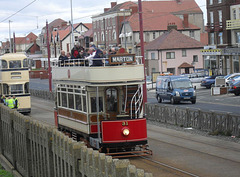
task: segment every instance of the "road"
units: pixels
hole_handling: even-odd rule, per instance
[[[191,104],[191,102],[182,102],[179,104],[174,104],[177,106],[182,107],[186,107],[199,109],[209,111],[211,111],[226,112],[234,114],[240,114],[240,96],[236,96],[233,94],[229,94],[213,96],[211,95],[211,91],[210,89],[202,88],[197,88],[196,93],[197,91],[197,99],[196,104]],[[157,101],[155,97],[155,90],[153,89],[149,91],[148,92],[148,102],[156,104],[160,104]],[[170,102],[166,100],[162,104],[170,104]]]
[[[132,165],[133,163],[138,168],[143,169],[147,172],[151,172],[156,177],[193,176],[229,177],[235,177],[240,175],[240,144],[217,139],[212,137],[208,137],[175,130],[157,126],[156,125],[148,124],[148,138],[150,149],[153,149],[153,156],[148,159],[143,159],[139,157],[130,159]],[[31,116],[35,119],[54,126],[53,108],[54,102],[32,97],[32,111]],[[178,169],[185,171],[193,175],[182,174],[174,170],[162,165],[162,164],[166,164]]]

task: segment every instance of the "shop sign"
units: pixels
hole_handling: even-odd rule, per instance
[[[202,51],[201,49],[201,54],[204,55],[221,55],[222,54],[222,50],[220,49],[203,49]]]

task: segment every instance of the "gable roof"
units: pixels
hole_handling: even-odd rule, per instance
[[[176,26],[177,24],[177,29],[179,30],[183,30],[187,28],[184,27],[183,23],[182,19],[181,19],[178,17],[169,13],[157,13],[159,14],[153,13],[144,13],[143,16],[143,30],[146,31],[166,31],[169,23],[175,23]],[[139,17],[137,13],[129,17],[127,20],[129,23],[133,31],[139,31]],[[189,27],[186,29],[198,30],[200,29],[200,28],[190,23],[189,22]]]
[[[145,47],[146,50],[160,50],[177,49],[188,49],[199,48],[203,48],[204,45],[200,42],[177,31],[173,29],[169,32],[167,32],[157,38],[151,42],[148,43]]]
[[[164,0],[166,1],[144,1],[142,2],[143,10],[144,13],[149,12],[169,12],[167,13],[173,12],[177,14],[195,13],[202,13],[202,11],[199,7],[195,0],[180,0],[180,2],[179,4],[176,0],[170,1]]]
[[[37,39],[37,37],[34,33],[30,32],[26,37],[15,37],[15,43],[16,45],[25,44],[29,44],[33,42],[33,41]]]

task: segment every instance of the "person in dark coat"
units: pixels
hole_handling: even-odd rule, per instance
[[[61,55],[59,56],[59,60],[62,67],[64,64],[65,63],[67,63],[68,58],[65,54],[65,51],[61,51]]]
[[[97,49],[95,54],[93,58],[94,59],[93,62],[92,66],[102,66],[103,64],[102,60],[103,56],[103,52],[99,49]],[[97,58],[102,58],[99,60],[94,60]]]

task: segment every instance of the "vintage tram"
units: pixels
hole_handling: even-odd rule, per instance
[[[126,53],[123,48],[117,55],[110,55],[108,59],[109,63],[104,62],[103,66],[90,67],[85,65],[85,61],[75,60],[53,66],[52,71],[53,82],[55,86],[56,96],[55,123],[59,129],[77,140],[84,140],[86,144],[110,155],[117,155],[119,157],[151,155],[152,151],[148,149],[147,140],[147,128],[146,120],[143,116],[143,95],[144,73],[144,67],[141,63],[141,59],[136,60],[135,55]]]
[[[31,111],[31,102],[29,86],[29,76],[28,61],[27,56],[23,53],[9,53],[1,56],[0,57],[0,96],[1,96],[5,95],[6,97],[15,95],[18,100],[18,102],[19,106],[18,106],[17,110],[22,113],[30,113]]]

